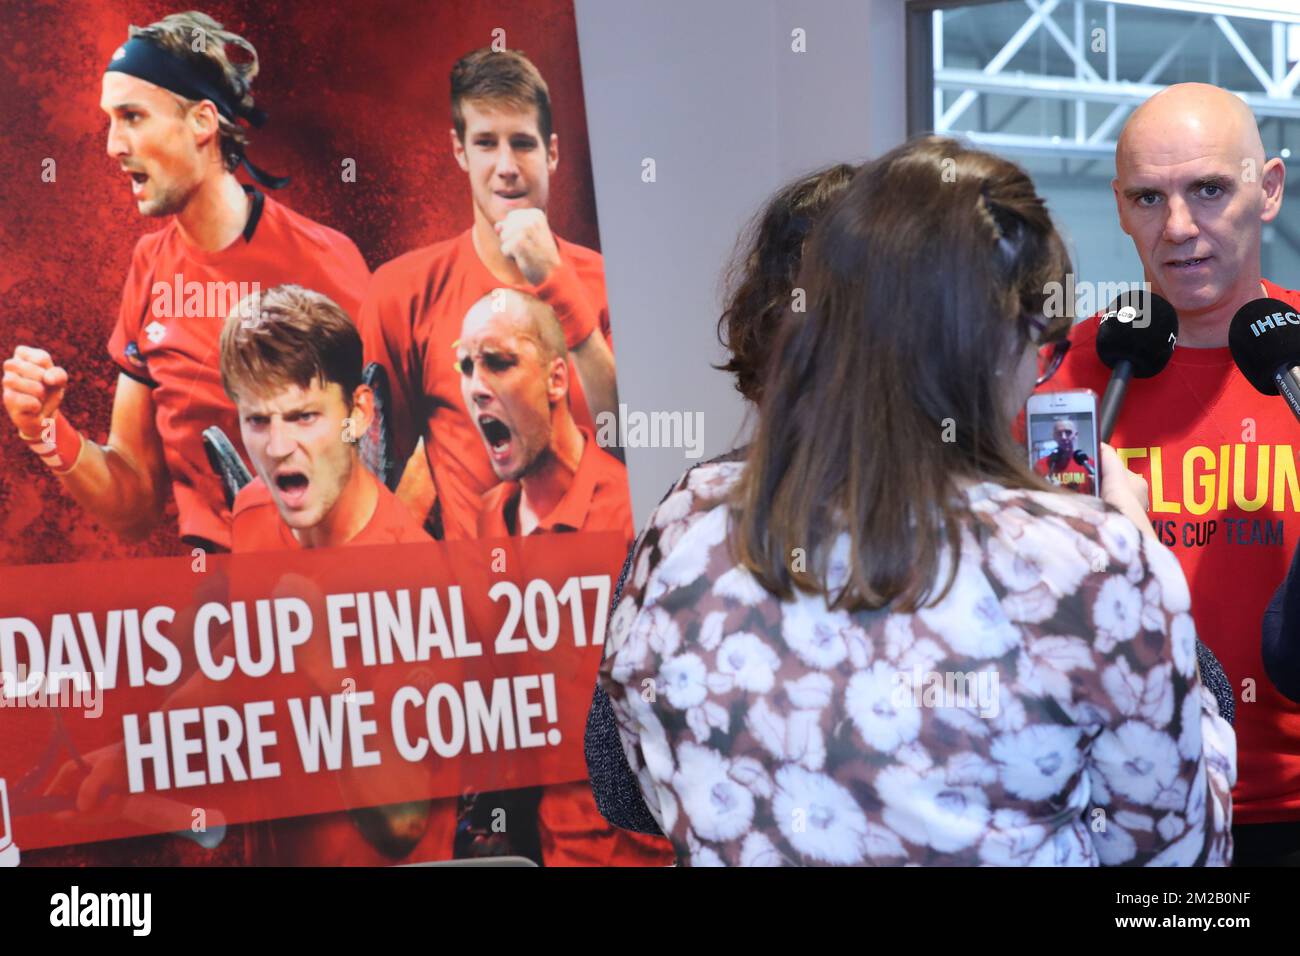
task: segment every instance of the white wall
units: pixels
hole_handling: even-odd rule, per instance
[[[1057,176],[1035,176],[1035,182],[1071,252],[1078,280],[1082,282],[1114,283],[1119,282],[1142,282],[1143,276],[1142,265],[1132,242],[1122,231],[1110,182],[1114,172],[1113,161],[1108,160],[1102,167],[1102,174],[1067,179]],[[1013,154],[1005,153],[1013,161],[1020,159]]]
[[[621,401],[632,411],[703,412],[704,458],[726,451],[743,439],[746,408],[728,376],[709,368],[723,357],[714,332],[720,308],[720,274],[742,227],[773,191],[795,175],[837,161],[855,162],[884,152],[905,138],[905,59],[903,0],[575,0],[576,13],[602,248],[604,254]],[[629,448],[627,459],[638,528],[675,478],[692,463],[681,449]],[[792,52],[792,30],[805,30],[806,53]],[[655,160],[656,182],[642,182],[643,159]]]

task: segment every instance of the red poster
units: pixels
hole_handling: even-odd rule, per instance
[[[666,862],[668,846],[608,828],[587,787],[581,741],[613,583],[633,533],[619,434],[610,320],[597,232],[572,1],[360,3],[222,2],[188,14],[155,3],[52,0],[9,12],[2,25],[6,129],[0,156],[12,176],[1,205],[0,260],[7,307],[0,338],[5,374],[0,451],[0,851],[25,863],[384,864],[494,855],[526,856],[541,864]]]

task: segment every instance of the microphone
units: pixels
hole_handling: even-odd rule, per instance
[[[1248,302],[1234,315],[1229,330],[1229,347],[1236,366],[1256,390],[1265,395],[1283,394],[1296,417],[1300,417],[1300,315],[1294,307],[1278,299],[1260,298]]]
[[[1168,301],[1153,293],[1137,290],[1119,295],[1101,317],[1096,340],[1096,350],[1101,362],[1113,370],[1101,402],[1099,413],[1099,435],[1102,442],[1109,441],[1130,380],[1134,377],[1149,378],[1163,370],[1173,353],[1178,331],[1178,316]]]
[[[1075,462],[1084,467],[1087,473],[1091,477],[1095,477],[1095,469],[1090,460],[1086,452],[1082,449],[1078,449],[1073,453],[1073,458]]]

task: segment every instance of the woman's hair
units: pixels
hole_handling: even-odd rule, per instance
[[[204,13],[188,11],[170,15],[143,28],[131,26],[128,32],[131,38],[144,37],[170,52],[188,60],[216,82],[221,84],[234,102],[247,110],[253,107],[251,85],[259,70],[258,54],[252,44],[240,35],[224,29],[223,25]],[[249,135],[241,125],[219,114],[218,119],[219,142],[225,168],[233,172],[243,159]],[[190,108],[198,102],[177,95],[178,99]],[[232,59],[233,51],[238,51],[239,60]]]
[[[796,179],[775,194],[742,234],[726,275],[727,303],[718,323],[718,339],[731,354],[727,362],[714,368],[734,374],[736,389],[748,400],[757,404],[761,397],[764,371],[779,322],[789,307],[802,258],[804,243],[814,224],[851,181],[856,168],[846,164],[838,164]]]
[[[737,557],[770,591],[789,600],[793,588],[824,594],[835,608],[914,610],[943,599],[955,578],[963,520],[968,517],[962,482],[988,480],[1010,487],[1042,488],[1012,435],[1008,387],[1028,345],[1026,315],[1042,318],[1050,290],[1071,268],[1068,254],[1027,174],[1009,161],[936,136],[909,142],[858,170],[847,190],[813,229],[797,283],[807,293],[807,313],[781,325],[768,370],[756,439],[736,494],[732,541]],[[849,535],[847,578],[833,588],[827,580],[831,548],[841,531]],[[1069,318],[1054,321],[1047,338],[1066,334]]]

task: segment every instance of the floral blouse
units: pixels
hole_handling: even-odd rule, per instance
[[[654,512],[637,546],[631,579],[612,617],[600,682],[611,698],[626,756],[655,817],[684,865],[1227,865],[1231,858],[1231,788],[1235,780],[1235,737],[1198,677],[1188,586],[1173,554],[1113,510],[1086,496],[975,485],[954,586],[940,604],[912,613],[831,611],[817,594],[782,602],[729,556],[727,496],[744,464],[722,461],[693,468]],[[848,541],[845,535],[830,554],[831,586],[847,576]]]

